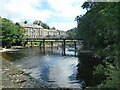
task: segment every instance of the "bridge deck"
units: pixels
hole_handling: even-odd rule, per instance
[[[83,43],[83,39],[73,38],[27,38],[25,42],[28,43],[26,42],[31,42],[31,48],[32,46],[32,42],[37,42],[42,42],[42,44],[40,43],[39,47],[40,45],[40,48],[43,47],[45,53],[45,42],[51,42],[51,48],[53,46],[53,42],[62,42],[63,54],[63,55],[67,55],[65,54],[66,42],[74,42],[74,49],[76,50],[76,43],[79,42]],[[76,53],[76,51],[74,52]]]
[[[25,40],[82,40],[84,39],[74,38],[28,38]]]

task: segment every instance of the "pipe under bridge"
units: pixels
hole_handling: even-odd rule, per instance
[[[40,46],[39,44],[40,48],[43,47],[45,53],[45,42],[50,42],[51,43],[51,47],[52,47],[54,42],[61,42],[62,43],[63,55],[67,55],[65,53],[66,43],[69,42],[74,42],[74,49],[76,53],[77,47],[77,42],[82,43],[83,43],[83,39],[75,38],[59,38],[53,37],[55,38],[51,38],[45,37],[47,38],[26,38],[25,43],[31,42],[31,46],[30,47],[34,46],[33,45],[33,42],[40,42]],[[72,46],[73,46],[73,45],[72,44]]]

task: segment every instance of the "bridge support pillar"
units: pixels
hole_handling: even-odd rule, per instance
[[[39,46],[41,49],[42,42],[40,42]]]
[[[63,41],[63,55],[66,55],[65,51],[66,43],[65,38]]]
[[[51,48],[53,48],[53,42],[51,40]]]
[[[31,46],[29,47],[32,47],[32,40],[31,42]]]
[[[76,57],[76,51],[77,53],[76,49],[77,51],[76,42],[75,40],[74,45],[75,55]]]
[[[43,51],[45,54],[45,39],[43,39]]]

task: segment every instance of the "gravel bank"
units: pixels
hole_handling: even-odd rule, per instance
[[[8,49],[2,48],[4,49],[0,50],[0,52],[5,52],[14,51],[18,51],[20,49]]]
[[[45,82],[36,79],[32,77],[28,74],[27,75],[24,71],[20,70],[21,65],[20,67],[20,65],[16,65],[8,61],[4,60],[2,60],[2,88],[45,88],[49,87],[49,85],[44,83]]]

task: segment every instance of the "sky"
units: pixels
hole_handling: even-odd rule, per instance
[[[82,7],[81,7],[85,0],[0,0],[0,15],[2,18],[6,18],[12,20],[14,23],[19,22],[24,22],[25,20],[29,22],[28,23],[32,24],[35,20],[39,20],[43,22],[48,24],[51,28],[54,27],[59,30],[63,30],[66,31],[73,28],[77,26],[77,24],[75,20],[75,17],[79,15],[82,15],[86,13],[86,10],[82,9]]]

